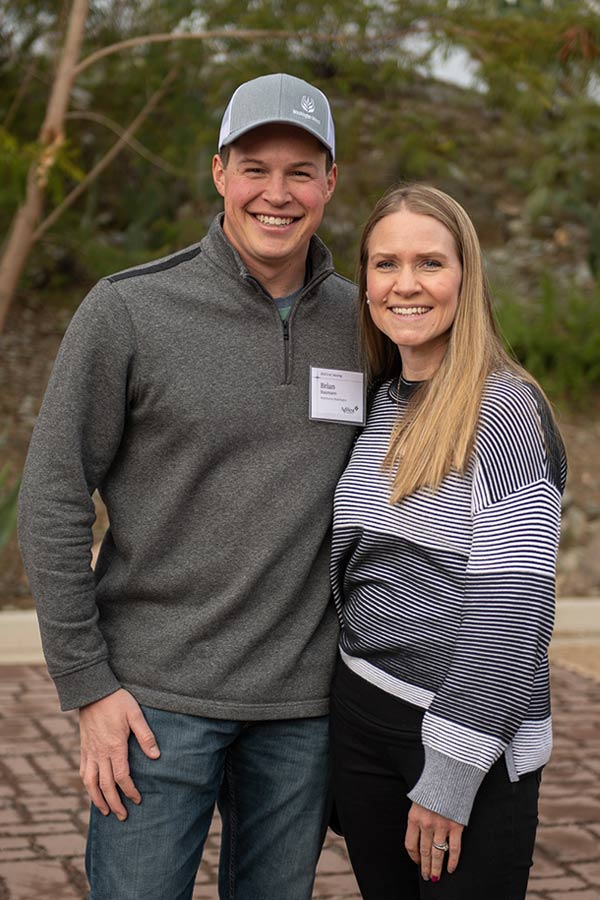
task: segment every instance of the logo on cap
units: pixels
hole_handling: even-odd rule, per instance
[[[301,105],[304,110],[308,113],[313,113],[315,109],[315,102],[313,98],[304,94],[301,99]]]

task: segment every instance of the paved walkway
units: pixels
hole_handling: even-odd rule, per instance
[[[83,862],[87,809],[77,772],[78,744],[76,715],[59,713],[54,689],[42,666],[36,665],[0,666],[0,900],[81,900],[87,896]],[[600,900],[600,682],[557,665],[553,666],[556,749],[544,776],[537,847],[528,900]],[[341,841],[329,832],[320,863],[313,897],[331,900],[356,900],[360,897]],[[214,900],[220,828],[215,820],[195,888],[194,900]]]

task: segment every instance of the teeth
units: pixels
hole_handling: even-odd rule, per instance
[[[282,226],[291,224],[294,221],[294,217],[288,217],[286,218],[257,214],[256,217],[261,224],[269,225]]]
[[[429,311],[429,307],[415,307],[407,308],[395,307],[391,309],[393,313],[398,314],[402,316],[407,316],[419,314],[423,314]]]

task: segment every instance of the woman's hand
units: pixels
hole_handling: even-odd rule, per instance
[[[413,802],[408,817],[408,823],[405,840],[405,847],[411,859],[421,867],[421,873],[424,880],[440,881],[446,851],[435,847],[434,842],[439,845],[448,844],[447,872],[451,873],[455,871],[460,857],[463,825],[429,810]]]

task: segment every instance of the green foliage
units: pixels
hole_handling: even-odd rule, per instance
[[[27,174],[29,167],[36,157],[38,149],[34,143],[20,142],[18,138],[0,126],[0,216],[3,209],[7,213],[21,201],[25,192]],[[0,225],[4,224],[0,218]]]
[[[139,230],[132,225],[131,231],[123,236],[124,240],[118,243],[99,240],[97,236],[82,234],[78,242],[78,251],[82,265],[91,283],[110,273],[117,272],[138,265],[140,261],[140,242]],[[176,238],[171,242],[167,242],[154,249],[149,249],[146,245],[143,256],[146,261],[157,258],[168,253],[171,246],[179,244]],[[186,242],[181,241],[181,247]]]
[[[567,291],[550,279],[545,278],[533,302],[525,302],[513,295],[501,294],[499,298],[498,317],[505,340],[517,358],[540,382],[553,398],[565,398],[576,404],[581,404],[589,390],[600,387],[600,288],[586,292],[572,288]]]
[[[20,482],[20,478],[10,488],[7,483],[9,473],[8,466],[4,466],[0,471],[0,553],[11,537],[16,525],[17,515],[17,501]]]
[[[244,80],[267,72],[290,71],[322,87],[331,100],[336,122],[340,179],[322,229],[342,273],[353,275],[358,236],[375,200],[395,181],[417,179],[433,182],[455,196],[471,211],[481,232],[501,241],[507,230],[502,205],[516,205],[537,235],[549,240],[557,228],[574,223],[585,237],[578,253],[597,275],[600,270],[600,110],[593,91],[600,57],[600,16],[579,0],[354,0],[223,0],[141,0],[135,5],[118,0],[91,4],[82,56],[131,37],[158,32],[254,29],[294,32],[293,37],[251,41],[234,38],[148,44],[107,56],[81,73],[72,92],[67,139],[50,174],[48,212],[100,161],[174,67],[177,80],[130,144],[34,249],[24,284],[54,293],[78,283],[84,288],[102,274],[142,262],[199,239],[221,202],[212,185],[210,165],[222,112],[233,89]],[[71,4],[53,0],[0,0],[0,231],[4,232],[23,193],[27,169],[39,150],[37,140]],[[561,387],[558,359],[571,330],[581,335],[581,355],[566,366],[569,373],[580,367],[582,378],[594,379],[592,321],[584,328],[586,310],[575,297],[557,291],[550,300],[543,290],[536,302],[508,305],[503,313],[512,342],[544,378],[556,366],[557,390],[579,391],[575,373]],[[434,76],[433,60],[459,53],[476,70],[476,81],[468,88],[445,84]],[[533,324],[523,331],[522,319]]]

